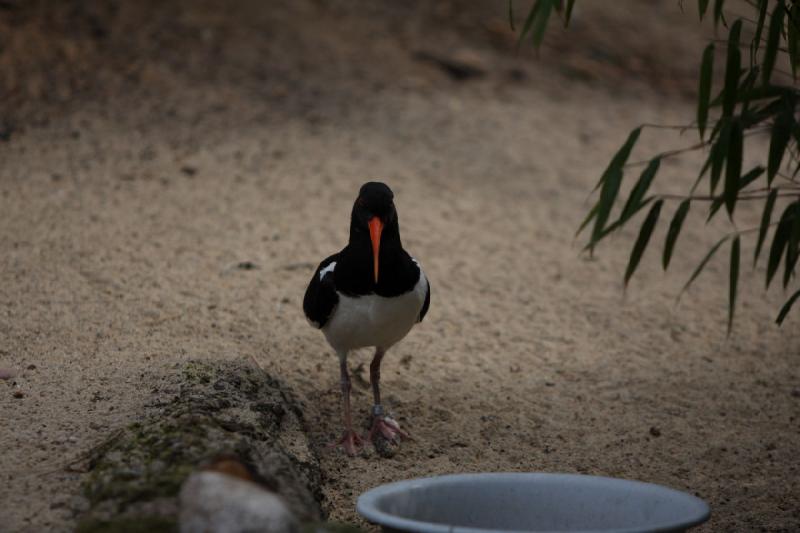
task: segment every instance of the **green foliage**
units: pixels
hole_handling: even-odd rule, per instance
[[[633,146],[638,139],[641,129],[637,127],[629,136],[625,143],[612,160],[601,177],[597,187],[601,187],[600,197],[593,215],[595,222],[590,243],[590,249],[602,238],[613,205],[617,197],[623,176],[623,168],[628,159]]]
[[[640,229],[640,232],[632,250],[627,268],[625,274],[625,283],[626,285],[634,273],[643,254],[646,248],[659,217],[661,209],[663,205],[663,200],[657,200],[653,206],[644,221]]]
[[[781,324],[794,304],[796,300],[800,297],[800,290],[798,290],[788,299],[782,308],[776,320],[776,323]]]
[[[728,28],[724,49],[725,58],[722,85],[714,97],[714,65],[718,50],[712,42],[705,47],[701,55],[695,123],[685,127],[697,130],[701,143],[683,149],[655,155],[634,184],[620,210],[617,206],[629,156],[646,125],[634,129],[604,171],[595,190],[599,190],[598,198],[579,227],[578,234],[593,223],[586,250],[593,251],[600,241],[629,222],[645,206],[652,203],[633,246],[624,276],[626,286],[634,273],[650,241],[666,202],[680,202],[668,226],[662,258],[662,266],[667,270],[691,205],[707,202],[709,222],[724,205],[732,227],[704,256],[682,290],[686,291],[723,244],[730,239],[728,331],[732,328],[736,306],[742,238],[755,234],[754,267],[773,227],[765,274],[767,288],[781,269],[784,290],[793,281],[800,254],[800,165],[800,89],[796,83],[800,61],[800,0],[752,0],[737,8],[753,10],[752,16],[737,18],[728,24],[725,0],[697,0],[698,14],[701,20],[712,11],[714,25]],[[704,150],[707,154],[695,184],[687,195],[669,195],[650,192],[658,174],[661,160],[692,150]],[[535,47],[541,45],[550,15],[557,11],[568,25],[575,1],[535,0],[520,32],[520,43],[528,36]],[[748,138],[760,133],[769,133],[769,148],[762,156],[762,163],[743,174],[744,153]],[[745,201],[763,203],[761,222],[757,227],[740,229],[734,223],[735,207]],[[786,300],[775,322],[781,324],[800,295],[799,289]],[[695,191],[703,180],[708,181],[709,195],[698,195]],[[771,220],[777,203],[785,206],[777,223]]]
[[[701,140],[703,138],[707,122],[710,100],[710,94],[712,81],[713,63],[715,48],[712,42],[706,48],[703,54],[701,69],[698,99],[697,124]]]
[[[670,224],[667,235],[662,260],[662,265],[665,271],[668,268],[676,242],[682,228],[685,219],[690,207],[690,199],[684,199],[681,203],[674,216]]]
[[[730,236],[726,235],[721,239],[710,249],[696,268],[684,286],[681,292],[682,293],[686,291],[700,274],[705,266],[709,262],[716,252]]]
[[[521,43],[526,36],[530,36],[532,42],[535,47],[539,46],[543,40],[546,28],[552,11],[556,8],[560,8],[560,0],[537,0],[531,9],[520,32],[519,43]],[[509,13],[510,23],[513,29],[514,24],[512,2],[509,0]],[[573,0],[570,4],[575,3]]]
[[[730,261],[729,290],[729,302],[728,325],[728,333],[730,333],[732,327],[736,303],[737,289],[739,273],[740,257],[740,235],[735,235],[731,248]]]

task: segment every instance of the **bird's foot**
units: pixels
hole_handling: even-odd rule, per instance
[[[375,405],[373,408],[373,415],[372,426],[369,435],[369,439],[374,442],[379,437],[384,439],[390,443],[397,444],[403,439],[410,439],[411,437],[409,433],[401,429],[399,423],[389,416],[384,414],[383,409],[381,405]]]
[[[353,457],[359,454],[364,449],[364,441],[356,432],[351,429],[346,429],[343,434],[340,440],[332,442],[327,446],[330,448],[341,446],[349,456]]]

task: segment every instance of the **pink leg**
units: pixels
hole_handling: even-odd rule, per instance
[[[374,403],[372,412],[373,418],[372,426],[369,435],[370,440],[374,440],[376,436],[380,435],[390,442],[398,442],[403,438],[410,438],[409,434],[401,429],[398,423],[393,419],[385,414],[380,399],[380,365],[386,350],[380,348],[376,348],[375,354],[370,365],[370,378],[372,386],[374,398]]]
[[[340,363],[341,387],[343,402],[343,420],[345,429],[340,440],[333,443],[329,446],[333,447],[341,445],[347,454],[354,457],[363,447],[363,440],[353,431],[350,401],[351,383],[347,366],[346,358],[346,354],[340,354]]]

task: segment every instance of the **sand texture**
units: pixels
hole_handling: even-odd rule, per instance
[[[291,388],[303,404],[310,440],[321,461],[325,508],[333,519],[360,523],[353,506],[359,492],[381,483],[416,476],[469,471],[563,471],[636,478],[690,491],[710,501],[714,515],[703,531],[795,531],[800,529],[800,313],[778,328],[772,323],[785,296],[779,286],[763,291],[763,265],[743,268],[735,330],[726,338],[727,248],[678,302],[675,297],[701,257],[731,226],[723,216],[705,226],[703,212],[691,212],[668,273],[659,266],[665,221],[626,291],[621,278],[638,225],[603,243],[590,259],[573,236],[588,207],[591,189],[630,129],[644,122],[690,123],[699,48],[709,30],[697,27],[694,10],[683,15],[674,1],[586,3],[568,32],[554,26],[538,58],[526,48],[517,56],[502,2],[479,2],[236,2],[233,8],[222,0],[112,3],[97,1],[39,2],[0,11],[5,47],[0,52],[1,77],[0,148],[0,366],[17,374],[0,382],[0,531],[68,531],[75,526],[79,488],[88,474],[68,468],[74,459],[143,416],[144,407],[168,394],[157,384],[190,361],[254,361]],[[352,202],[360,184],[376,178],[394,188],[404,246],[419,260],[432,284],[432,302],[427,319],[385,357],[382,374],[385,405],[414,437],[387,460],[372,453],[352,459],[324,447],[340,433],[338,360],[319,332],[308,326],[301,310],[303,291],[318,261],[345,245]],[[665,162],[659,190],[686,191],[696,177],[700,154]],[[631,159],[695,142],[693,133],[646,129]],[[355,414],[365,424],[370,404],[367,351],[352,354]],[[752,225],[761,214],[756,206],[740,205],[737,225]],[[753,239],[743,241],[743,257],[752,257]]]

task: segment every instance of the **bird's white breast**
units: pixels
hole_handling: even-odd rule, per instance
[[[387,349],[405,336],[417,321],[428,289],[428,281],[420,268],[420,278],[412,290],[399,296],[385,297],[373,294],[356,297],[352,297],[339,293],[339,301],[330,320],[322,330],[331,346],[338,351],[345,351],[362,347],[377,346]]]

